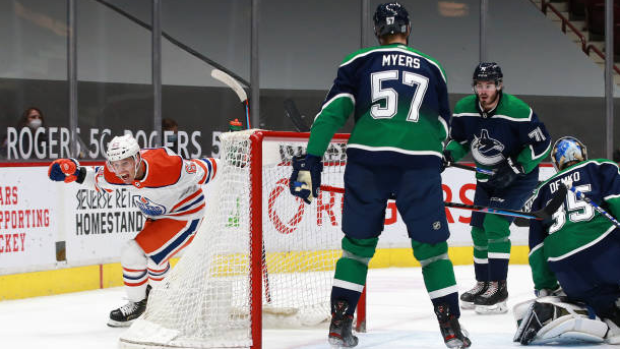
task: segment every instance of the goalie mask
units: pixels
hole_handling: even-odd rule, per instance
[[[380,4],[377,8],[373,18],[375,35],[378,38],[385,35],[400,33],[406,34],[410,23],[408,11],[399,3],[395,2]]]
[[[127,176],[122,174],[123,170],[123,162],[121,161],[131,158],[133,161],[133,178],[137,175],[141,160],[140,153],[140,148],[136,140],[131,135],[127,134],[126,135],[114,137],[108,144],[108,148],[106,154],[108,167],[120,178],[125,181],[127,181]]]
[[[572,162],[576,162],[576,163],[584,161],[588,159],[586,146],[576,138],[571,136],[565,136],[557,140],[554,145],[551,152],[551,160],[556,170],[560,171],[566,168]]]

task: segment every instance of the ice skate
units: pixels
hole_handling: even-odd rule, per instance
[[[337,301],[335,307],[335,311],[332,315],[329,331],[328,340],[332,348],[348,348],[357,346],[358,342],[358,338],[352,334],[352,328],[353,316],[345,314],[348,308],[348,303],[345,301]]]
[[[130,326],[133,321],[143,314],[146,309],[146,304],[147,300],[143,299],[142,301],[136,302],[129,301],[127,304],[121,307],[110,312],[110,318],[108,322],[108,326],[113,327],[126,327]]]
[[[458,318],[451,313],[450,308],[447,304],[442,304],[435,307],[434,310],[439,323],[441,334],[447,347],[457,349],[471,347],[471,342],[466,331],[462,329],[459,323]]]
[[[471,289],[460,296],[461,308],[467,310],[474,309],[474,299],[478,296],[486,291],[490,282],[482,281],[477,281],[476,285]]]
[[[478,296],[474,299],[475,311],[479,314],[501,314],[509,312],[506,302],[508,295],[506,280],[500,281],[491,281],[486,291]]]
[[[149,284],[146,289],[146,298],[138,302],[134,302],[130,301],[125,305],[117,309],[112,310],[110,313],[110,318],[108,322],[108,326],[113,327],[129,327],[133,321],[143,314],[146,309],[146,306],[149,294],[152,287]]]

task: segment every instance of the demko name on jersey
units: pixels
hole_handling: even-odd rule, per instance
[[[562,185],[567,184],[571,184],[575,182],[579,182],[581,179],[580,173],[578,172],[574,172],[568,176],[549,183],[549,185],[551,193],[555,193],[559,188]]]
[[[420,59],[413,57],[409,55],[397,54],[385,54],[382,58],[382,66],[389,66],[396,65],[401,66],[418,69],[420,68]]]

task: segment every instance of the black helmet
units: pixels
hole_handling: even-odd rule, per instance
[[[473,74],[473,81],[493,81],[497,84],[502,83],[503,75],[500,66],[494,62],[483,62],[478,64]]]
[[[407,33],[407,28],[410,22],[407,10],[398,2],[391,2],[389,3],[379,4],[373,17],[375,34],[378,37],[389,34],[402,33]]]

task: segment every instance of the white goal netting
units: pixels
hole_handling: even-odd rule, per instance
[[[164,348],[223,348],[260,346],[256,341],[256,331],[261,331],[261,324],[252,320],[252,315],[262,308],[262,322],[267,326],[289,327],[314,326],[330,320],[329,299],[335,263],[340,256],[342,194],[324,191],[310,206],[289,194],[288,181],[291,171],[290,161],[293,156],[305,152],[306,138],[290,133],[249,130],[222,135],[221,158],[217,175],[215,192],[207,203],[207,214],[196,237],[163,284],[150,292],[146,313],[121,336],[121,347]],[[337,187],[343,187],[346,138],[331,144],[324,160],[323,183]],[[262,307],[252,307],[262,300]],[[264,267],[259,267],[262,258]],[[262,291],[255,288],[262,285]]]

